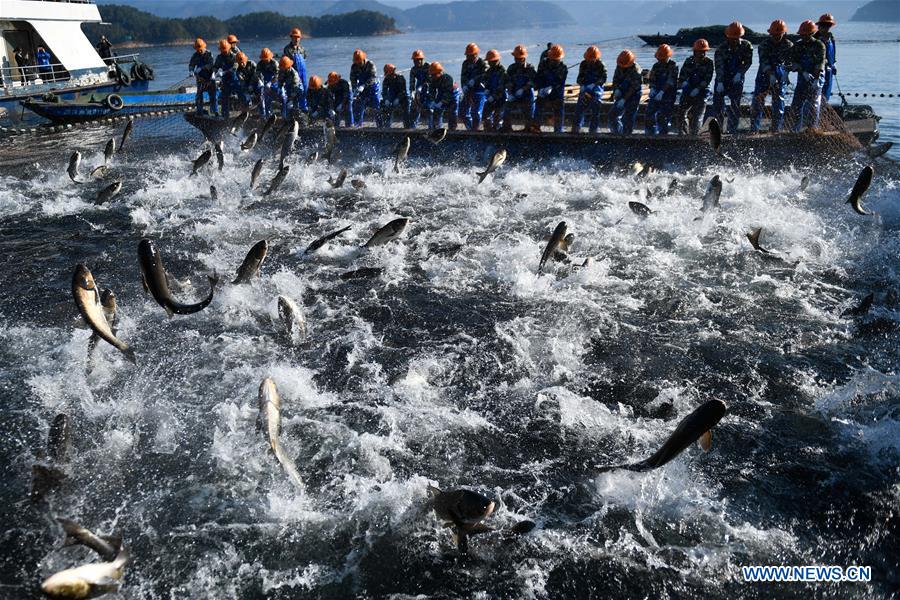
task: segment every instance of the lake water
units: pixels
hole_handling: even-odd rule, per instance
[[[178,117],[136,120],[134,134],[104,182],[87,180],[120,125],[78,129],[59,136],[23,137],[0,145],[0,437],[0,598],[35,598],[43,577],[94,558],[85,548],[64,548],[55,515],[73,518],[100,534],[120,532],[132,556],[119,597],[132,599],[309,598],[884,598],[900,589],[898,525],[900,437],[900,171],[883,157],[863,204],[878,215],[858,216],[845,200],[867,158],[858,155],[803,170],[788,164],[744,166],[722,160],[686,165],[673,158],[647,179],[567,158],[510,162],[478,185],[484,152],[472,150],[445,164],[412,154],[398,175],[388,154],[308,165],[298,152],[282,187],[269,198],[248,189],[251,165],[264,158],[263,189],[275,175],[270,145],[240,153],[238,137],[228,139],[223,170],[211,165],[192,178],[191,163],[203,150],[202,138]],[[346,72],[354,46],[363,46],[378,65],[390,59],[402,67],[418,46],[456,71],[467,41],[507,51],[525,41],[537,56],[547,39],[565,44],[572,65],[590,42],[600,42],[608,65],[625,42],[601,43],[623,31],[419,34],[357,40],[308,40],[311,73]],[[896,29],[841,25],[840,74],[845,91],[899,92]],[[88,331],[78,319],[69,287],[78,262],[118,295],[118,335],[137,352],[137,366],[103,342],[87,364]],[[497,510],[485,523],[498,530],[471,538],[469,556],[461,557],[427,505],[427,486],[468,487],[495,498]],[[651,473],[598,472],[598,467],[648,457],[692,410],[711,398],[729,404],[707,454],[695,446]],[[203,312],[170,318],[142,289],[136,256],[141,237],[157,242],[180,301],[205,297],[208,272],[223,275],[215,298]],[[835,584],[745,584],[741,565],[871,565],[872,582]],[[291,484],[256,430],[258,385],[273,377],[282,396],[282,439],[303,480],[302,490]],[[60,413],[70,416],[73,448],[62,468],[68,477],[40,503],[29,502],[34,463],[46,463],[48,427]],[[563,219],[576,237],[571,253],[581,270],[555,262],[540,276],[537,263],[551,230]],[[161,88],[184,77],[189,48],[146,48]],[[249,248],[260,238],[271,242],[261,277],[248,286],[229,283]],[[291,342],[280,333],[276,299],[291,297],[306,316],[309,335]],[[412,220],[399,241],[370,250],[360,248],[376,228],[401,214]],[[877,100],[884,139],[898,137],[897,99]],[[725,181],[720,208],[700,218],[703,191],[716,173]],[[302,253],[312,240],[348,225],[351,229],[309,257]],[[343,168],[368,187],[334,189],[326,182]],[[99,207],[94,196],[115,177],[125,181],[121,194]],[[775,258],[753,251],[745,234],[759,226]],[[77,185],[64,172],[74,149],[84,154]],[[536,522],[536,530],[519,538],[505,531],[523,518]],[[341,274],[364,267],[382,269],[373,279],[344,280]],[[639,199],[655,211],[644,220],[631,213],[627,203]],[[843,315],[873,293],[867,315]],[[649,67],[652,48],[637,47],[640,64]]]

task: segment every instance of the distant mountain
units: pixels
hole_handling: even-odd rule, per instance
[[[871,22],[886,22],[895,23],[900,22],[900,2],[897,0],[874,0],[859,8],[853,15],[850,20],[852,21]]]
[[[414,29],[430,31],[479,30],[494,30],[562,26],[575,24],[575,20],[565,9],[551,2],[539,0],[506,1],[502,0],[482,0],[478,2],[452,2],[444,4],[425,4],[403,11]]]

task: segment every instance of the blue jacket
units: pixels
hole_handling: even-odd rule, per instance
[[[382,96],[383,100],[392,102],[396,100],[400,100],[404,102],[408,101],[408,95],[405,76],[395,73],[384,77],[382,88]]]
[[[460,81],[462,87],[466,89],[466,92],[483,92],[484,88],[479,77],[486,71],[486,64],[484,60],[480,58],[474,58],[468,57],[462,62]]]
[[[293,62],[293,67],[297,72],[303,88],[306,88],[308,79],[306,65],[305,63],[306,53],[305,49],[301,45],[293,46],[291,43],[284,47],[284,55],[291,59]]]

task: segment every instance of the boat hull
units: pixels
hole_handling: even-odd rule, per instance
[[[9,118],[15,122],[32,120],[37,121],[39,115],[26,112],[22,108],[22,104],[27,101],[40,102],[44,95],[51,93],[64,101],[75,101],[91,95],[145,91],[149,88],[149,81],[132,81],[129,86],[122,86],[117,82],[111,81],[88,86],[55,88],[51,86],[37,86],[25,93],[0,97],[0,108],[6,109]]]
[[[189,107],[194,104],[194,94],[165,91],[142,94],[136,93],[124,93],[119,96],[125,104],[119,109],[112,109],[105,101],[106,94],[93,94],[87,98],[93,97],[96,101],[67,101],[55,102],[29,101],[23,102],[25,108],[55,123],[63,124],[93,121],[104,117],[126,115],[158,110]]]

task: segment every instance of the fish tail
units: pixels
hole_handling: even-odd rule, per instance
[[[486,178],[489,173],[490,172],[486,170],[486,171],[480,173],[476,173],[479,177],[479,182],[477,183],[481,184]]]

